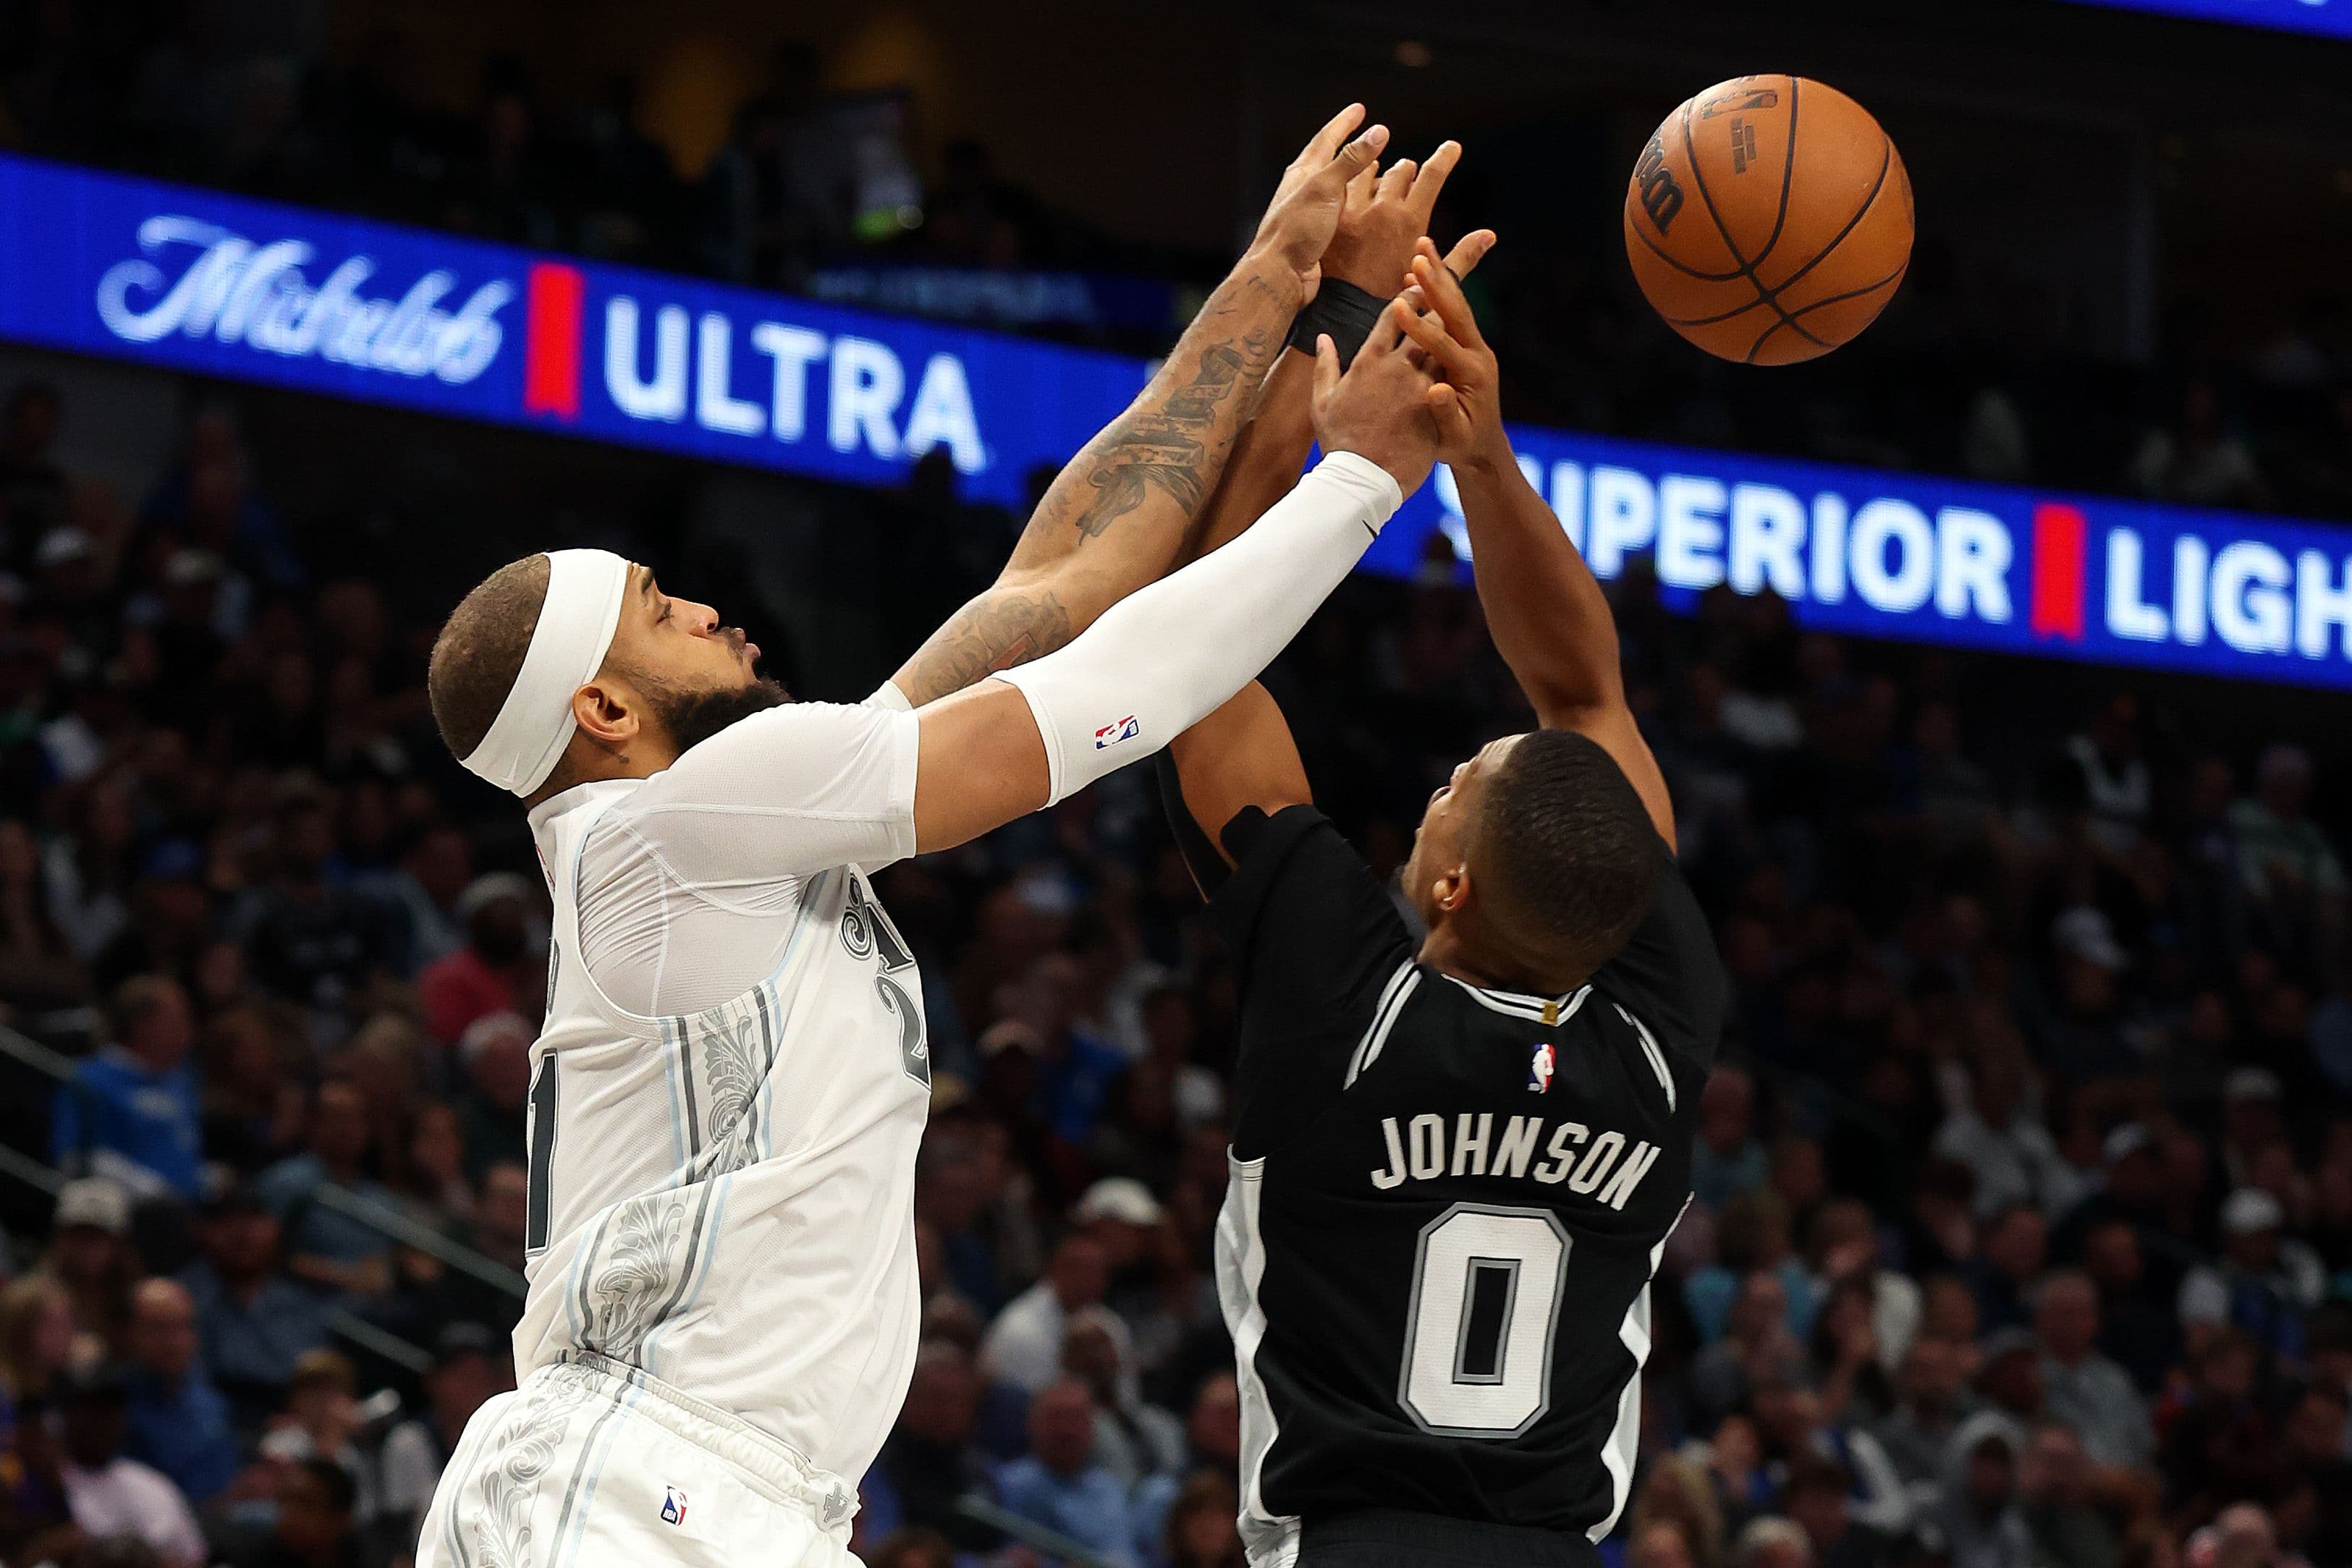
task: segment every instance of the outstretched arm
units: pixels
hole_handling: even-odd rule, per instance
[[[1223,477],[1195,531],[1194,554],[1205,554],[1237,536],[1286,492],[1304,465],[1315,439],[1309,408],[1314,357],[1295,343],[1278,357],[1242,430]],[[1444,185],[1462,155],[1459,143],[1448,140],[1423,164],[1401,158],[1381,172],[1369,167],[1355,175],[1348,188],[1346,207],[1323,262],[1325,276],[1385,299],[1396,290]],[[1467,276],[1494,245],[1494,232],[1482,228],[1462,237],[1446,259],[1458,276]]]
[[[1434,434],[1421,400],[1433,374],[1402,340],[1402,305],[1392,304],[1344,377],[1328,337],[1317,362],[1316,425],[1328,456],[1243,538],[1129,596],[1068,647],[920,709],[913,825],[919,850],[947,848],[1073,792],[1120,765],[1150,754],[1223,705],[1286,644],[1327,594],[1347,575],[1404,495],[1420,485],[1433,460]]]
[[[1440,433],[1440,455],[1453,473],[1471,544],[1476,587],[1496,646],[1532,702],[1543,727],[1580,730],[1607,749],[1639,792],[1659,833],[1671,847],[1676,841],[1672,806],[1661,772],[1626,704],[1612,612],[1597,581],[1551,509],[1519,469],[1499,416],[1497,366],[1459,286],[1425,241],[1412,263],[1413,287],[1407,302],[1426,307],[1402,318],[1408,336],[1441,367],[1445,380],[1427,393]]]
[[[1180,558],[1296,313],[1319,281],[1321,258],[1336,230],[1350,180],[1372,168],[1388,133],[1377,124],[1349,140],[1364,112],[1353,104],[1327,123],[1286,169],[1255,238],[1133,403],[1067,464],[1039,503],[997,582],[956,612],[901,667],[892,681],[910,706],[920,706],[1066,644],[1112,604],[1166,572]]]

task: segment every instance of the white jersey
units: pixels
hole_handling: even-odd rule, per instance
[[[739,721],[650,779],[586,784],[543,801],[530,816],[555,906],[547,1024],[531,1054],[528,1303],[514,1339],[518,1375],[585,1354],[634,1368],[742,1420],[823,1469],[855,1479],[866,1470],[898,1414],[917,1347],[919,1303],[912,1218],[913,1167],[928,1110],[929,1072],[919,981],[909,952],[873,898],[866,872],[912,852],[917,719],[887,706],[787,706]]]

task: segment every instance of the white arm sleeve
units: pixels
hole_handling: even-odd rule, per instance
[[[1059,800],[1118,768],[1156,750],[1222,705],[1270,663],[1354,565],[1403,498],[1392,476],[1357,453],[1331,452],[1249,530],[1218,550],[1129,596],[1102,614],[1086,632],[1058,651],[994,676],[1024,691],[1044,742],[1049,764],[1049,803]]]
[[[913,806],[919,728],[913,714],[874,706],[794,703],[748,716],[692,747],[598,823],[594,839],[610,832],[637,840],[679,881],[704,893],[748,887],[849,864],[877,867],[914,853]]]

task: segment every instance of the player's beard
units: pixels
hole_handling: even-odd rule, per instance
[[[761,678],[740,687],[688,692],[658,688],[653,695],[656,715],[670,734],[679,755],[744,718],[793,701],[784,685],[772,678]]]

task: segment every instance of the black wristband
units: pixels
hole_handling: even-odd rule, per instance
[[[1359,287],[1334,277],[1324,277],[1315,296],[1295,318],[1287,343],[1312,357],[1316,352],[1318,335],[1328,334],[1333,339],[1342,369],[1349,365],[1368,338],[1388,301]]]

